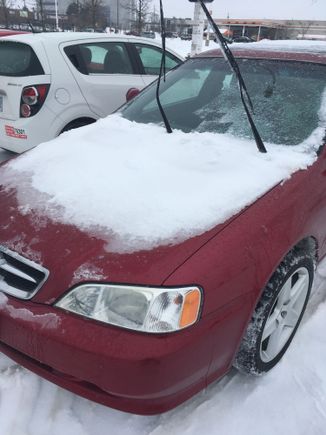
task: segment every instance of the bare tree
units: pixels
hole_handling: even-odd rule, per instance
[[[66,12],[67,17],[69,26],[70,26],[75,29],[76,27],[80,26],[80,7],[79,2],[75,1],[74,1],[68,5]]]
[[[98,19],[103,6],[103,1],[101,0],[85,0],[83,6],[84,11],[85,11],[90,18],[91,25],[95,30],[97,27]]]
[[[298,22],[298,26],[300,29],[300,39],[305,39],[305,37],[308,32],[310,28],[313,24],[315,22],[311,21],[300,21]]]
[[[41,25],[44,32],[45,30],[45,17],[46,19],[44,8],[43,0],[36,0],[36,5],[37,9],[38,17],[41,22]]]
[[[11,1],[9,0],[0,0],[0,6],[2,14],[1,13],[5,26],[8,27],[9,27],[9,11],[8,11],[11,5]]]
[[[153,0],[129,0],[120,6],[130,11],[131,16],[131,20],[137,32],[137,33],[141,34],[146,23],[147,18],[150,12],[150,7]]]

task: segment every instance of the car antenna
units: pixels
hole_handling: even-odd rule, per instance
[[[266,153],[267,151],[265,146],[254,122],[251,112],[254,112],[253,104],[248,92],[237,62],[227,44],[214,20],[213,19],[204,2],[204,0],[197,0],[200,2],[201,6],[204,11],[208,21],[212,27],[215,33],[222,52],[225,58],[228,62],[231,68],[235,74],[238,80],[239,87],[241,99],[248,119],[250,125],[253,133],[258,150],[263,153]],[[249,108],[247,103],[247,102],[249,103]]]
[[[36,33],[34,28],[30,21],[31,20],[28,20],[28,24],[30,28],[32,31],[32,33]]]
[[[157,81],[156,94],[156,98],[159,109],[164,122],[168,134],[173,132],[164,110],[161,103],[159,94],[161,81],[163,75],[164,82],[166,75],[166,40],[165,29],[164,16],[162,0],[160,0],[160,19],[161,27],[162,49],[162,55],[159,76]]]

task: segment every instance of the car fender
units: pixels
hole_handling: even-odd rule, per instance
[[[325,184],[326,152],[324,151],[311,167],[306,170],[297,171],[291,178],[276,186],[235,217],[203,246],[170,275],[164,285],[176,285],[187,282],[199,285],[203,288],[204,296],[201,318],[216,316],[216,326],[209,331],[212,336],[212,362],[207,378],[213,380],[225,373],[225,367],[230,367],[252,313],[266,284],[282,260],[290,250],[304,240],[314,240],[319,248],[319,259],[325,255],[324,243],[325,235],[323,229],[326,216],[326,188]],[[229,322],[224,324],[222,332],[220,326],[222,313],[229,318]],[[225,356],[221,364],[220,354]]]

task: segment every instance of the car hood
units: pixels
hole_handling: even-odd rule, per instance
[[[35,297],[35,301],[50,302],[76,283],[93,280],[137,284],[160,285],[173,271],[240,212],[298,169],[306,168],[316,158],[303,147],[284,147],[268,145],[268,155],[259,154],[253,142],[219,134],[175,132],[169,136],[161,126],[135,124],[116,115],[89,126],[66,133],[55,140],[39,146],[21,156],[6,163],[0,169],[0,210],[1,226],[0,243],[47,268],[50,273],[48,280]]]
[[[79,229],[74,225],[53,222],[50,218],[31,208],[27,211],[17,202],[17,193],[14,188],[6,189],[2,184],[0,192],[0,218],[2,223],[0,230],[0,245],[47,269],[49,273],[49,277],[41,289],[33,298],[34,302],[51,303],[70,288],[78,283],[98,281],[102,282],[138,284],[156,286],[160,286],[171,273],[215,234],[223,228],[227,223],[222,224],[212,230],[178,244],[158,247],[151,250],[144,250],[131,253],[117,252],[110,252],[110,240],[106,237],[95,236]]]

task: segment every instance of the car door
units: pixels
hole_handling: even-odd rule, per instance
[[[137,69],[125,43],[120,41],[107,42],[103,41],[95,42],[84,42],[72,45],[67,45],[63,47],[63,53],[83,95],[92,111],[98,116],[103,117],[113,112],[126,101],[126,94],[129,89],[133,87],[141,89],[145,86],[141,76],[138,72],[137,74]]]
[[[135,55],[138,59],[141,68],[143,80],[146,86],[156,79],[160,71],[161,62],[162,56],[162,51],[159,47],[148,45],[144,43],[133,43],[132,45]],[[182,60],[178,58],[171,53],[167,51],[166,54],[166,72],[174,68],[178,65],[182,63]]]

